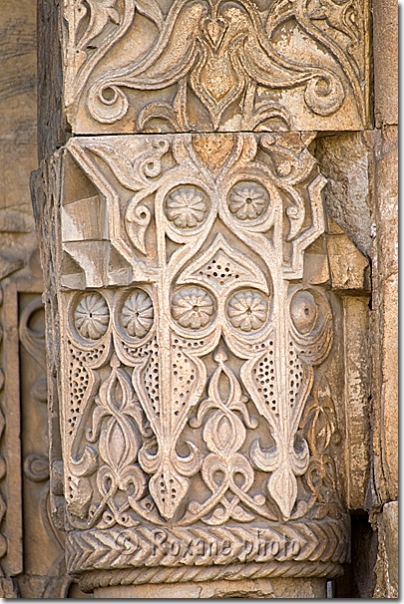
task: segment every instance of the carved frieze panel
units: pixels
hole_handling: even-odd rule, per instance
[[[64,0],[62,14],[64,69],[64,101],[73,132],[94,134],[147,132],[335,130],[358,130],[368,125],[368,62],[369,6],[367,0],[276,0],[271,2],[243,0],[111,0],[99,2],[92,0]]]
[[[204,580],[221,577],[242,565],[242,571],[265,576],[280,573],[294,560],[293,571],[307,576],[327,572],[330,577],[349,556],[341,449],[344,436],[341,341],[343,325],[342,303],[330,289],[322,192],[325,183],[307,147],[314,136],[261,134],[185,135],[86,137],[70,140],[64,153],[60,225],[56,230],[61,247],[56,273],[61,341],[61,423],[68,538],[68,566],[70,573],[133,567],[131,581],[146,582],[145,566],[171,581]],[[97,585],[99,579],[89,576],[82,585]]]

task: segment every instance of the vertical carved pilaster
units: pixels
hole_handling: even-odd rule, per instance
[[[39,211],[46,240],[48,324],[58,391],[68,570],[88,590],[117,585],[224,582],[280,577],[333,578],[350,557],[344,452],[347,419],[344,383],[344,307],[329,270],[330,236],[321,194],[326,182],[310,150],[318,129],[362,128],[367,122],[366,72],[367,5],[355,3],[274,2],[270,8],[243,1],[133,2],[64,3],[65,106],[74,134],[52,164],[45,165],[48,195]],[[295,60],[305,49],[305,60]]]

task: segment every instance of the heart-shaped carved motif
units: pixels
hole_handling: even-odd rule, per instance
[[[217,51],[221,44],[224,36],[228,27],[228,22],[221,18],[206,18],[203,23],[202,29],[213,48]]]

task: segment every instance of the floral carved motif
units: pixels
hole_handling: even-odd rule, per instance
[[[254,219],[259,217],[269,205],[268,195],[263,187],[262,187],[256,183],[243,183],[236,186],[230,194],[230,199],[229,206],[231,213],[241,220]]]
[[[77,329],[82,336],[91,340],[98,340],[106,333],[109,321],[109,314],[107,305],[102,297],[97,292],[83,297],[75,309],[75,324]]]
[[[358,0],[295,0],[256,4],[247,0],[197,0],[172,0],[168,5],[158,0],[92,1],[66,0],[64,12],[66,22],[64,42],[66,68],[65,99],[72,121],[79,125],[81,132],[92,130],[86,114],[87,110],[94,124],[113,125],[119,131],[162,131],[184,132],[192,130],[256,131],[323,128],[339,110],[338,128],[351,129],[367,123],[367,110],[364,92],[368,75],[367,69],[368,4]],[[129,38],[130,53],[117,60],[114,49]],[[137,36],[141,27],[143,32],[142,41]]]
[[[172,310],[173,318],[177,321],[179,325],[185,328],[198,329],[207,325],[211,320],[214,310],[213,300],[206,291],[199,288],[183,288],[173,297],[172,306]]]
[[[234,327],[246,332],[250,332],[258,329],[262,327],[267,317],[267,303],[265,300],[259,293],[250,291],[244,291],[237,294],[229,301],[228,314],[231,323]]]
[[[146,292],[139,290],[131,294],[124,303],[122,309],[122,325],[130,336],[140,338],[144,337],[150,330],[153,324],[154,311],[152,302],[150,297]]]
[[[197,191],[192,187],[182,187],[170,194],[167,203],[167,208],[166,212],[168,219],[174,223],[178,228],[190,228],[195,227],[204,220],[207,213],[207,204],[201,192]]]
[[[128,528],[138,541],[139,559],[130,565],[159,565],[142,536],[142,527],[187,531],[221,530],[242,525],[248,532],[264,522],[274,527],[288,527],[291,521],[303,533],[307,522],[322,522],[336,527],[344,512],[335,494],[336,474],[330,461],[338,442],[333,396],[321,373],[331,354],[335,333],[332,296],[324,286],[304,282],[305,251],[325,231],[321,191],[325,182],[306,146],[299,135],[225,135],[215,157],[209,153],[211,136],[173,136],[80,138],[69,142],[67,150],[106,200],[105,227],[112,248],[129,271],[105,273],[105,281],[96,291],[64,290],[63,319],[68,338],[63,364],[70,392],[63,402],[64,446],[69,458],[66,474],[67,508],[70,530],[86,532],[101,540],[102,531]],[[72,560],[77,560],[80,538],[71,536]],[[63,252],[71,256],[75,243],[70,236]],[[73,221],[74,203],[66,206],[66,220]],[[164,564],[181,565],[178,555],[164,559]],[[341,551],[334,560],[345,557],[344,536]],[[86,249],[86,262],[93,261]]]
[[[179,552],[158,557],[150,542],[150,530],[172,531],[187,543],[195,531],[204,539],[213,539],[216,531],[228,531],[233,553],[226,563],[239,563],[240,545],[237,530],[253,533],[264,523],[275,531],[297,531],[302,563],[324,565],[329,558],[320,552],[310,559],[317,522],[336,564],[346,559],[344,511],[337,495],[337,470],[331,461],[340,443],[332,389],[325,376],[339,337],[334,314],[335,299],[324,281],[316,284],[306,279],[306,252],[325,230],[321,192],[325,182],[307,148],[312,136],[291,134],[226,134],[212,153],[212,134],[123,137],[83,137],[69,141],[66,151],[95,186],[105,208],[101,230],[115,256],[113,270],[106,270],[97,289],[66,288],[62,293],[63,324],[67,339],[63,351],[63,378],[69,382],[63,402],[63,447],[67,453],[65,479],[71,572],[79,572],[82,558],[90,549],[99,568],[115,568],[113,560],[99,544],[114,530],[128,530],[136,542],[128,566],[181,567],[184,563]],[[68,258],[82,258],[77,266],[97,262],[88,250],[70,236],[62,244],[63,260],[59,270],[71,270]],[[80,198],[63,206],[62,234],[73,221]],[[266,558],[257,553],[247,562],[282,564],[284,558]],[[116,271],[116,259],[129,270]],[[207,555],[200,564],[210,566],[213,560]]]

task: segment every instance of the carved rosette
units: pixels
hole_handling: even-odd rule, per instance
[[[335,321],[336,301],[326,282],[306,279],[306,251],[324,232],[325,222],[321,192],[325,182],[307,148],[312,136],[239,134],[197,136],[185,135],[105,137],[72,139],[66,147],[65,170],[78,165],[90,196],[72,199],[66,178],[61,225],[60,301],[62,328],[62,422],[69,573],[81,575],[84,587],[120,583],[196,581],[235,577],[296,576],[335,576],[348,557],[347,522],[336,488],[340,479],[334,460],[341,442],[331,386],[326,376],[339,336]],[[99,209],[99,224],[79,219],[85,202]],[[127,577],[116,578],[113,570],[127,568]],[[97,267],[96,278],[88,274],[88,266]]]

